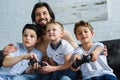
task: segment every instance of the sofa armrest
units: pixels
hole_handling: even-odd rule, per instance
[[[2,50],[0,52],[0,68],[2,65],[2,60],[3,62],[4,56]]]

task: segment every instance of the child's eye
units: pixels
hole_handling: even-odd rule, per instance
[[[78,35],[81,35],[82,33],[83,32],[79,32]]]
[[[36,37],[32,35],[31,35],[31,37]]]
[[[56,29],[53,29],[53,31],[56,31]]]
[[[47,32],[50,32],[50,30],[47,30]]]
[[[26,37],[27,35],[26,34],[22,35]]]
[[[86,33],[89,31],[84,31]]]

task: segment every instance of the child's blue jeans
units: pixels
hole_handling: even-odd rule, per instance
[[[85,79],[88,80],[118,80],[116,77],[108,74],[105,74],[105,75],[93,77],[89,79]]]

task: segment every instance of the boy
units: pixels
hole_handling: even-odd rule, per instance
[[[36,43],[40,40],[41,33],[39,29],[33,24],[26,24],[24,28],[23,27],[22,36],[22,42],[24,43],[12,43],[17,47],[17,51],[13,52],[15,53],[10,53],[9,55],[5,56],[4,60],[3,61],[3,65],[0,69],[0,80],[13,80],[11,79],[17,75],[22,74],[25,70],[25,73],[30,73],[34,72],[35,69],[31,66],[30,65],[30,68],[28,64],[30,59],[36,59],[37,61],[41,61],[43,53],[42,55],[42,52],[35,48]],[[38,64],[35,65],[38,66]]]
[[[47,50],[47,55],[50,59],[50,61],[51,65],[50,66],[47,62],[43,62],[48,65],[47,66],[43,66],[42,69],[43,71],[47,73],[51,73],[51,75],[50,79],[48,80],[56,80],[56,79],[60,80],[62,77],[63,76],[67,75],[68,76],[73,80],[75,79],[76,73],[77,72],[74,72],[69,69],[70,65],[70,60],[72,53],[74,49],[70,43],[65,40],[61,38],[63,36],[64,32],[64,28],[62,24],[56,21],[50,21],[52,22],[48,22],[46,26],[46,36],[49,38],[50,42],[48,45]],[[50,72],[54,72],[52,73]],[[54,64],[55,63],[57,64]]]
[[[107,56],[103,55],[104,45],[102,43],[98,42],[93,43],[92,40],[92,38],[94,34],[92,26],[87,22],[83,21],[79,21],[79,22],[75,24],[74,31],[74,33],[78,41],[79,40],[81,43],[81,45],[77,48],[76,49],[74,52],[75,54],[74,60],[78,59],[82,60],[84,56],[91,55],[91,57],[92,59],[88,59],[91,61],[89,62],[87,62],[80,65],[80,69],[82,73],[83,80],[117,80],[117,79],[114,73],[113,74],[113,70],[108,66],[106,57]],[[74,70],[78,70],[76,69],[75,69],[72,65],[71,68]],[[94,58],[96,59],[92,60],[93,58]],[[97,50],[96,48],[97,46]],[[77,56],[79,57],[76,57]],[[78,68],[79,70],[79,67]]]

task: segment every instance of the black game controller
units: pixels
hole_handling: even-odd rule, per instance
[[[34,59],[30,59],[30,62],[27,64],[32,65],[37,62],[37,63],[40,63],[38,64],[42,66],[40,67],[44,66],[48,65],[47,64],[40,62],[39,62],[38,61]]]
[[[92,57],[91,55],[86,55],[88,56],[83,56],[83,58],[81,59],[76,59],[76,60],[71,66],[75,69],[76,69],[82,64],[88,62],[90,62]]]

